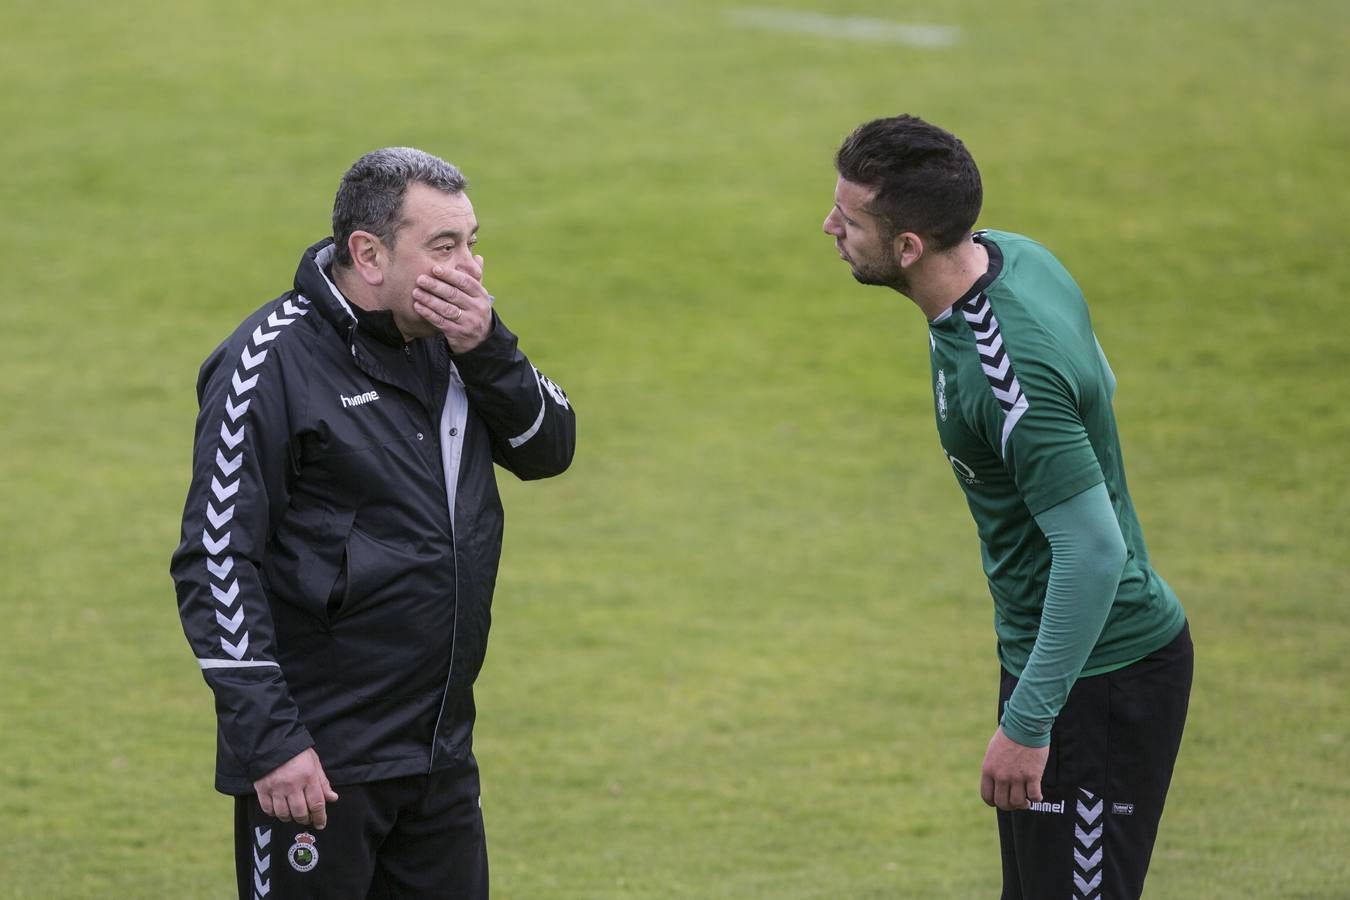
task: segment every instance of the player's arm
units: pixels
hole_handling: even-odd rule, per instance
[[[183,516],[181,540],[171,562],[182,625],[206,681],[214,693],[222,752],[232,755],[256,783],[308,753],[314,742],[302,723],[277,659],[272,619],[260,574],[273,512],[286,508],[289,424],[281,367],[274,332],[264,324],[251,334],[243,333],[222,345],[204,362],[198,382],[199,413],[194,441],[192,475]],[[312,802],[300,802],[303,814],[284,798],[278,817],[308,821]],[[266,812],[272,798],[260,796]]]
[[[1025,392],[1027,408],[1008,435],[1003,457],[1028,508],[1051,547],[1051,564],[1036,640],[1001,720],[1006,737],[1023,746],[1042,747],[1049,744],[1051,727],[1097,641],[1113,603],[1127,552],[1107,487],[1079,408],[1085,397],[1094,396],[1101,386],[1111,387],[1114,379],[1094,335],[1090,347],[1080,347],[1072,339],[1055,340],[1042,331],[1021,335],[1028,346],[1017,366],[1019,382]]]
[[[1097,640],[1110,608],[1124,561],[1123,543],[1104,483],[1104,477],[1080,413],[1079,402],[1103,375],[1095,357],[1088,368],[1074,354],[1073,335],[1052,335],[1034,324],[1018,323],[1024,326],[1005,333],[1017,400],[1012,410],[993,411],[984,425],[990,445],[998,449],[1022,499],[1051,544],[1051,573],[1035,644],[987,750],[981,774],[981,793],[985,802],[1003,809],[1019,809],[1042,797],[1040,785],[1048,752],[1050,728]]]
[[[1104,483],[1100,483],[1036,515],[1036,520],[1052,548],[1052,561],[1037,638],[1024,670],[1003,712],[1000,726],[989,743],[981,773],[981,794],[986,803],[1006,810],[1025,809],[1029,802],[1042,800],[1041,780],[1048,755],[1051,728],[1095,644],[1112,606],[1127,551]]]
[[[1102,631],[1116,593],[1127,551],[1105,484],[1100,483],[1034,516],[1050,544],[1052,560],[1037,639],[1017,686],[1005,707],[1001,723],[1004,733],[1013,741],[1027,747],[1043,747],[1049,744],[1051,727]]]

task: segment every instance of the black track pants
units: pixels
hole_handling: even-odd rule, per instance
[[[1186,719],[1193,667],[1193,651],[1188,625],[1171,643],[1136,663],[1108,674],[1079,679],[1052,729],[1049,757],[1042,783],[1044,801],[1031,810],[997,813],[1002,856],[1004,900],[1132,900],[1141,894]],[[1001,679],[1000,712],[1018,681],[1005,671]]]
[[[390,898],[444,898],[448,900],[485,900],[488,896],[488,869],[477,766],[472,757],[460,768],[361,784],[334,785],[341,799],[327,806],[328,821],[325,830],[275,820],[262,813],[255,795],[236,798],[236,868],[240,898],[247,900],[295,900],[302,897],[332,900]]]

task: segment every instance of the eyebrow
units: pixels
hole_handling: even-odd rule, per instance
[[[448,238],[458,240],[464,236],[462,231],[454,229],[446,229],[435,233],[427,239],[427,244],[432,244]],[[469,232],[470,236],[476,235],[480,226],[476,224],[473,229]]]
[[[857,224],[857,221],[846,212],[837,200],[833,205],[839,211],[846,221],[847,221],[851,224]]]

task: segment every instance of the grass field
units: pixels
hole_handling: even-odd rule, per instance
[[[362,151],[389,144],[417,144],[464,167],[482,226],[489,287],[532,359],[569,391],[581,423],[577,463],[560,481],[505,485],[508,537],[476,733],[497,898],[977,898],[997,895],[994,821],[975,791],[997,689],[990,610],[971,522],[934,435],[924,321],[903,297],[856,286],[819,228],[833,194],[832,150],[859,120],[914,111],[963,135],[982,167],[987,197],[982,224],[1031,234],[1055,250],[1083,284],[1120,383],[1117,406],[1133,491],[1155,561],[1187,605],[1199,653],[1191,719],[1150,880],[1150,898],[1350,898],[1350,351],[1342,331],[1350,268],[1339,234],[1350,212],[1350,7],[1340,0],[930,3],[916,9],[868,0],[781,9],[954,28],[955,44],[929,47],[778,30],[715,0],[534,2],[489,5],[209,2],[91,4],[54,0],[8,7],[0,37],[0,297],[0,612],[0,898],[230,897],[230,804],[212,791],[213,705],[180,631],[167,567],[186,485],[197,364],[243,316],[287,287],[301,249],[324,234],[336,179]]]

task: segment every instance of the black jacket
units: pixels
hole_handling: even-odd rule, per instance
[[[252,792],[252,782],[312,745],[335,786],[442,769],[468,756],[474,713],[472,685],[484,659],[504,523],[493,462],[528,480],[565,471],[574,451],[575,419],[565,394],[530,364],[496,314],[489,338],[469,353],[453,355],[440,336],[400,345],[378,340],[373,316],[357,317],[324,273],[332,258],[331,240],[306,250],[291,290],[254,313],[202,365],[197,388],[200,405],[182,536],[171,565],[183,627],[215,696],[218,721],[217,789],[234,795]]]

